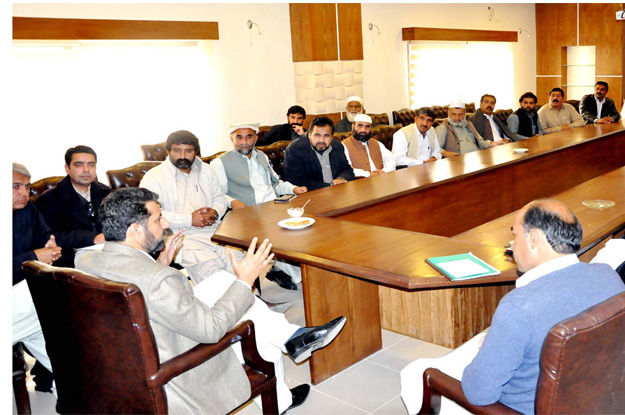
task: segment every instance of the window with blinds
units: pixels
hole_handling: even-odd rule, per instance
[[[448,105],[451,101],[474,102],[478,107],[480,97],[486,93],[495,95],[497,99],[497,108],[517,108],[514,94],[514,65],[512,44],[507,42],[436,42],[414,41],[408,44],[409,97],[411,108],[436,105]]]

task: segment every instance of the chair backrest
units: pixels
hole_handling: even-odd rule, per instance
[[[563,102],[570,104],[571,105],[572,105],[577,112],[580,113],[580,107],[579,109],[580,101],[581,100],[567,100]]]
[[[372,137],[376,139],[382,143],[388,150],[392,150],[392,146],[393,136],[395,132],[402,128],[402,124],[397,124],[395,125],[378,125],[372,129]]]
[[[225,151],[221,151],[212,155],[204,157],[201,157],[201,160],[206,163],[209,164],[210,164],[210,162],[217,158],[221,155],[225,153]]]
[[[502,110],[498,110],[494,111],[493,115],[497,117],[505,124],[507,124],[507,120],[510,115],[515,111],[511,109],[500,109]]]
[[[258,140],[261,140],[262,137],[271,130],[272,126],[259,126],[259,131],[257,135],[258,136]]]
[[[378,125],[388,125],[390,124],[388,114],[384,113],[377,114],[371,113],[367,113],[372,119],[373,123],[377,124]]]
[[[396,111],[392,111],[393,119],[393,124],[401,124],[402,126],[406,126],[414,122],[414,119],[416,115],[416,111],[408,108],[406,108]]]
[[[161,163],[161,161],[148,161],[144,162],[141,162],[127,168],[116,170],[110,170],[106,172],[107,178],[112,191],[122,187],[138,187],[141,180],[147,171]]]
[[[62,413],[106,414],[123,413],[167,413],[166,395],[162,387],[150,388],[149,378],[159,370],[159,354],[148,318],[144,298],[136,285],[109,281],[74,269],[53,267],[36,261],[29,261],[22,265],[42,328],[57,387],[59,408]]]
[[[55,188],[58,182],[62,180],[66,176],[53,176],[38,180],[32,183],[31,184],[30,201],[35,202],[41,194],[50,189]]]
[[[266,154],[275,172],[283,179],[284,177],[284,162],[285,150],[292,141],[279,141],[269,145],[256,147],[257,150],[261,151]]]
[[[167,152],[165,148],[166,142],[145,145],[141,145],[141,149],[143,154],[144,161],[164,161],[167,157]]]
[[[624,292],[555,325],[549,333],[542,347],[539,376],[536,399],[536,413],[579,413],[608,414],[625,413],[625,292]]]

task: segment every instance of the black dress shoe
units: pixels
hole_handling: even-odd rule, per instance
[[[297,290],[297,285],[294,283],[289,275],[283,271],[272,268],[266,275],[267,279],[276,283],[281,287],[285,289],[292,290]]]
[[[302,384],[289,390],[292,395],[292,403],[281,415],[285,414],[288,411],[303,404],[307,398],[309,394],[310,390],[310,385],[306,384]]]
[[[320,326],[298,329],[292,337],[288,341],[284,343],[283,349],[297,364],[309,358],[312,353],[317,350],[326,346],[333,341],[342,329],[346,321],[345,317],[341,316],[324,325]]]

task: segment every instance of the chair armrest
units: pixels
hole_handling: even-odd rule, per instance
[[[175,357],[161,364],[159,370],[155,374],[150,377],[150,383],[152,387],[157,387],[165,384],[175,377],[205,362],[223,351],[235,343],[247,339],[252,339],[255,347],[255,343],[254,326],[252,321],[248,320],[236,326],[225,334],[217,343],[211,344],[199,344],[186,352]]]
[[[462,389],[461,382],[445,374],[437,369],[430,368],[425,370],[423,377],[424,392],[423,393],[423,405],[418,414],[440,413],[440,398],[443,396],[455,402],[472,413],[477,414],[520,414],[520,413],[499,402],[490,405],[480,406],[471,404],[467,399]]]

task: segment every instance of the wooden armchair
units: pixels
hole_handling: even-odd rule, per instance
[[[555,325],[550,331],[542,347],[540,362],[540,372],[536,391],[535,412],[539,414],[610,414],[625,413],[625,292],[624,292]],[[440,397],[444,396],[454,401],[466,409],[477,414],[502,414],[519,413],[500,403],[484,406],[473,405],[467,401],[459,381],[446,375],[438,370],[430,368],[424,372],[424,398],[420,414],[438,413],[440,408]]]
[[[217,344],[200,344],[184,353],[160,364],[159,355],[142,293],[136,285],[109,281],[74,269],[53,267],[37,261],[27,261],[23,266],[44,335],[56,382],[58,397],[57,410],[62,413],[105,414],[121,413],[162,414],[167,413],[167,397],[163,386],[173,378],[205,362],[240,340],[245,361],[244,368],[250,380],[253,397],[261,394],[264,413],[277,413],[276,381],[273,364],[263,360],[257,352],[253,325],[251,321],[244,322],[230,331]]]

